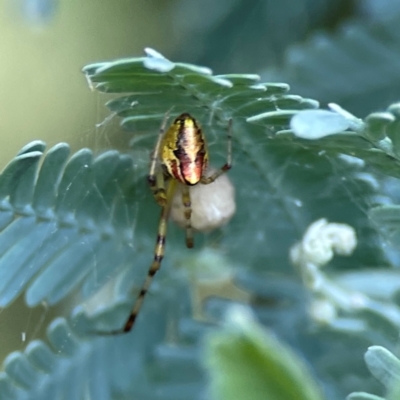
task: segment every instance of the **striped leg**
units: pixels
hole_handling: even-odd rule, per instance
[[[165,242],[167,230],[167,226],[169,214],[170,213],[171,201],[176,188],[177,182],[172,179],[169,183],[167,190],[166,205],[162,207],[158,229],[158,233],[154,253],[153,261],[148,271],[147,276],[137,297],[130,314],[125,324],[122,329],[108,332],[97,332],[98,334],[105,335],[112,335],[126,333],[130,332],[134,326],[137,317],[143,304],[146,295],[151,285],[154,276],[160,268],[164,253]]]
[[[159,155],[162,138],[163,138],[170,111],[169,110],[166,114],[160,127],[158,138],[153,152],[151,157],[151,161],[149,174],[147,179],[150,187],[153,193],[154,198],[160,206],[164,206],[166,203],[166,195],[162,173],[156,173],[157,167],[159,160]]]
[[[228,123],[227,140],[227,161],[222,167],[209,177],[206,177],[202,176],[200,182],[203,184],[209,184],[213,182],[220,176],[231,168],[232,162],[232,119],[230,119]]]
[[[184,214],[185,212],[186,226],[186,246],[189,248],[193,248],[194,244],[193,239],[193,232],[191,224],[191,215],[192,211],[191,206],[191,201],[189,187],[183,184],[182,189],[182,202],[185,209]]]

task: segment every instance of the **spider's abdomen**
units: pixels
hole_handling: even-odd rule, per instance
[[[165,134],[161,143],[160,158],[167,174],[174,179],[186,185],[194,185],[198,183],[208,166],[208,154],[205,139],[201,129],[195,119],[188,114],[184,113],[177,117]]]

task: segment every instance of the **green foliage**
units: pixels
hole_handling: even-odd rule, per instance
[[[261,112],[269,112],[264,120],[273,132],[279,132],[279,127],[285,127],[297,110],[318,107],[318,102],[287,94],[289,88],[287,84],[273,83],[260,83],[257,75],[234,74],[214,76],[208,68],[182,63],[173,63],[149,48],[147,57],[130,59],[107,63],[96,64],[85,67],[84,72],[95,89],[109,93],[135,93],[128,96],[119,97],[107,103],[108,108],[122,118],[121,125],[126,129],[134,132],[157,130],[166,110],[172,109],[171,115],[178,115],[183,108],[190,113],[194,113],[199,120],[206,121],[212,118],[209,124],[225,123],[231,117],[249,118]]]
[[[123,260],[132,256],[131,242],[132,235],[128,227],[130,210],[129,198],[130,182],[133,171],[131,158],[111,150],[95,158],[90,150],[83,149],[73,155],[67,163],[69,148],[67,144],[61,143],[55,146],[44,156],[45,143],[33,142],[23,148],[4,170],[0,178],[2,206],[2,228],[1,251],[2,255],[1,306],[6,306],[16,298],[29,282],[29,286],[25,294],[27,304],[32,307],[44,301],[51,305],[60,301],[74,289],[76,285],[83,282],[87,296],[95,290],[96,286],[110,278],[109,263],[118,258],[123,265]],[[101,249],[97,254],[96,261],[97,271],[94,279],[92,251],[96,248]],[[34,276],[41,270],[40,276]],[[6,266],[13,265],[13,269]]]
[[[259,400],[267,398],[271,400],[295,399],[302,400],[322,400],[321,395],[305,366],[295,355],[268,332],[264,332],[248,314],[247,310],[237,307],[230,310],[228,317],[228,325],[225,330],[213,334],[208,340],[208,351],[207,362],[212,380],[212,385],[216,399],[225,400],[234,398],[238,400],[254,399]]]
[[[386,387],[387,397],[388,400],[394,400],[398,399],[400,383],[400,360],[386,349],[380,346],[371,346],[365,354],[365,360],[368,367],[373,376],[378,380]],[[349,400],[384,400],[383,398],[367,393],[352,393],[346,398]]]
[[[370,394],[362,392],[356,392],[358,393],[353,393],[347,397],[347,400],[384,400],[384,398]]]
[[[264,83],[256,74],[213,74],[209,68],[171,61],[149,48],[145,57],[98,63],[83,68],[91,88],[104,93],[111,114],[116,115],[132,141],[127,155],[111,150],[96,156],[86,148],[69,157],[69,146],[58,143],[45,154],[44,142],[31,142],[17,154],[0,176],[0,305],[6,307],[23,292],[29,308],[42,302],[52,305],[63,302],[68,319],[57,319],[49,327],[46,337],[29,343],[24,351],[10,353],[0,376],[0,397],[5,399],[208,399],[207,383],[210,378],[215,398],[382,399],[379,386],[371,378],[361,359],[366,347],[379,344],[391,350],[400,325],[398,270],[389,269],[390,264],[398,266],[399,110],[395,74],[397,16],[372,24],[350,23],[345,31],[320,37],[289,51],[278,75],[279,64],[258,66],[269,79]],[[183,233],[177,227],[170,227],[165,259],[133,332],[121,337],[98,337],[92,332],[115,329],[122,324],[152,259],[159,210],[146,185],[148,163],[162,119],[169,110],[172,118],[184,111],[192,113],[200,122],[210,145],[212,166],[223,165],[225,159],[227,121],[233,120],[233,167],[229,175],[236,189],[237,213],[228,225],[210,234],[195,234],[195,250],[184,249]],[[311,269],[319,280],[306,284],[295,275],[289,260],[290,247],[302,237],[308,226],[320,218],[351,225],[357,235],[358,246],[351,256],[331,259],[325,269]],[[371,347],[366,357],[369,370],[386,385],[397,378],[398,360],[382,347]],[[268,15],[268,22],[287,27],[287,20],[298,9],[305,9],[311,17],[317,8],[330,4],[307,28],[293,27],[293,32],[309,34],[327,18],[335,3],[323,0],[279,9],[278,3],[270,6],[281,11],[286,25]],[[280,340],[266,333],[250,319],[218,332],[218,323],[234,301],[248,302],[262,325],[267,326]],[[337,101],[353,113],[372,112],[361,120],[335,104],[323,111],[317,101]],[[222,29],[223,5],[209,25]],[[203,368],[203,336],[212,331],[207,343],[206,371]],[[273,54],[279,59],[293,38],[282,38],[283,47]],[[238,0],[231,16],[251,9]],[[200,310],[209,325],[192,319],[195,310]],[[201,304],[198,285],[206,286],[206,301]],[[212,280],[192,270],[211,271]],[[313,382],[300,359],[304,358],[316,383]],[[341,13],[323,27],[334,27]],[[237,55],[238,60],[246,57],[245,51]],[[198,42],[208,43],[206,34]],[[284,84],[271,78],[281,76]]]
[[[385,17],[377,20],[363,21],[348,21],[332,35],[322,32],[311,36],[307,42],[290,47],[287,51],[283,69],[269,64],[262,75],[264,79],[283,81],[289,83],[296,93],[318,99],[322,104],[330,102],[337,102],[343,107],[361,116],[380,110],[393,102],[397,102],[399,88],[397,78],[398,48],[400,39],[398,35],[399,13],[399,3],[395,1],[380,4],[380,11]]]
[[[323,29],[331,29],[354,11],[355,5],[353,1],[343,0],[298,0],[294,2],[290,0],[283,0],[278,3],[270,0],[253,2],[221,0],[217,4],[210,0],[199,3],[195,0],[188,0],[174,4],[173,12],[175,27],[181,32],[180,45],[175,51],[174,58],[180,59],[184,58],[194,63],[199,64],[214,65],[216,70],[224,70],[228,67],[230,71],[239,72],[257,70],[267,65],[280,65],[286,49],[291,45],[302,41],[314,32]]]
[[[387,350],[381,347],[377,346],[371,346],[365,355],[365,360],[369,369],[374,376],[384,385],[388,387],[392,386],[394,381],[400,379],[400,361],[391,353]]]
[[[320,136],[326,136],[319,141],[317,140],[301,142],[306,146],[314,147],[322,149],[323,148],[334,154],[343,153],[360,158],[385,174],[393,176],[397,178],[400,176],[399,169],[400,154],[396,137],[397,135],[399,123],[397,110],[398,104],[393,104],[388,108],[387,112],[381,113],[373,113],[366,118],[365,123],[362,122],[341,109],[337,110],[344,113],[340,121],[335,122],[334,128],[343,126],[346,121],[349,129],[353,127],[353,132],[350,131],[340,132],[336,129],[332,132],[321,133]],[[325,123],[332,129],[332,120],[325,121],[325,116],[315,111],[299,114],[293,121],[300,121],[292,123],[295,135],[308,139],[315,139],[311,135],[313,131],[313,125],[319,126]],[[307,123],[309,135],[303,134],[299,135],[298,129],[301,128],[307,132]],[[284,140],[288,140],[288,135],[285,135]],[[306,118],[300,119],[303,114]],[[324,132],[320,128],[318,132]],[[299,125],[302,122],[304,126]],[[341,126],[338,122],[342,122]]]

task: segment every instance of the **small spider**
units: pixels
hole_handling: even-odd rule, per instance
[[[209,160],[208,151],[204,135],[197,121],[186,112],[177,117],[165,133],[165,129],[168,118],[168,113],[165,117],[160,128],[158,139],[152,155],[148,181],[156,201],[161,207],[161,212],[153,261],[130,314],[122,329],[110,332],[109,334],[127,333],[132,329],[155,274],[160,268],[164,253],[168,219],[170,214],[173,199],[177,186],[181,185],[182,201],[186,223],[186,246],[191,249],[194,245],[191,221],[192,208],[189,187],[199,184],[208,185],[231,168],[231,155],[232,151],[231,138],[231,119],[229,122],[227,138],[228,139],[227,160],[224,165],[209,176],[205,176]]]

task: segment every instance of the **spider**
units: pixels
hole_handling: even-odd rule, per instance
[[[128,318],[122,329],[110,332],[109,334],[127,333],[132,330],[154,276],[160,268],[163,257],[166,238],[168,217],[170,213],[172,200],[178,184],[182,186],[182,201],[186,223],[186,246],[191,249],[194,245],[191,221],[191,201],[189,187],[200,183],[206,185],[211,183],[231,168],[231,156],[232,152],[231,135],[232,120],[229,121],[227,137],[227,159],[224,165],[209,176],[205,175],[208,166],[209,158],[205,137],[197,121],[189,113],[183,113],[176,118],[165,133],[165,129],[169,116],[167,112],[161,125],[157,141],[151,159],[148,182],[156,202],[161,206],[161,212],[153,260],[145,280],[138,295]]]

